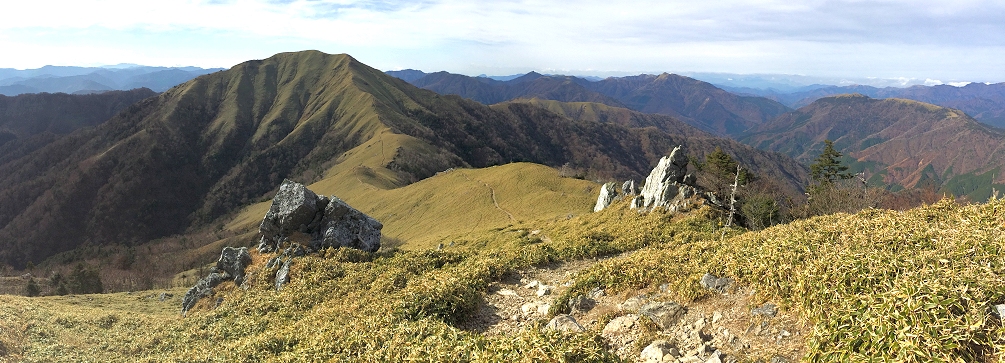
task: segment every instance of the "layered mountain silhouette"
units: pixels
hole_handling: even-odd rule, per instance
[[[856,93],[875,98],[898,98],[914,100],[957,109],[961,110],[983,123],[1005,129],[1005,83],[990,84],[978,83],[971,83],[962,87],[947,85],[925,86],[918,85],[906,88],[899,88],[893,87],[879,88],[868,86],[838,86],[818,87],[812,90],[788,93],[751,89],[735,89],[736,92],[760,96],[773,99],[790,107],[803,107],[818,99],[834,95]]]
[[[112,91],[100,94],[82,95],[74,95],[59,93],[26,94],[13,97],[0,96],[0,145],[15,139],[32,137],[42,134],[55,134],[41,137],[53,137],[57,135],[66,134],[83,127],[94,126],[110,118],[123,109],[140,100],[157,95],[154,91],[144,88],[127,91]]]
[[[0,69],[0,95],[13,96],[26,93],[63,93],[76,94],[98,93],[113,90],[128,90],[138,88],[149,88],[156,92],[162,92],[174,86],[201,75],[222,70],[217,68],[209,69],[194,67],[156,67],[129,65],[119,68],[46,66],[41,68],[24,70]]]
[[[617,107],[623,107],[642,112],[669,115],[709,132],[719,135],[737,135],[750,128],[773,118],[790,109],[775,101],[759,97],[735,95],[705,82],[674,74],[644,75],[625,77],[612,77],[597,81],[592,81],[570,76],[547,76],[533,72],[508,81],[500,81],[482,77],[472,77],[444,72],[426,74],[420,77],[418,71],[411,70],[406,73],[402,71],[388,72],[393,75],[400,75],[414,85],[443,94],[454,94],[486,104],[491,104],[521,98],[537,98],[568,102],[594,102]]]
[[[3,261],[18,266],[87,244],[135,244],[205,226],[245,206],[263,200],[286,178],[307,182],[323,179],[336,186],[350,183],[383,190],[397,188],[454,167],[483,167],[521,161],[577,169],[594,179],[642,179],[657,160],[675,146],[683,143],[692,154],[700,155],[719,145],[733,151],[743,160],[758,160],[754,172],[787,177],[782,182],[795,188],[806,180],[805,168],[790,159],[710,136],[668,119],[657,120],[635,115],[627,122],[615,122],[626,110],[604,111],[592,118],[553,111],[530,102],[512,102],[489,106],[457,96],[444,96],[415,87],[345,56],[306,51],[242,63],[228,70],[200,77],[132,105],[99,126],[80,129],[34,150],[19,140],[8,142],[0,167],[0,252]]]
[[[957,195],[968,195],[981,201],[991,195],[991,188],[1005,189],[1005,177],[1001,173],[1005,166],[1005,131],[981,124],[960,110],[904,99],[875,99],[855,94],[822,98],[804,107],[781,116],[752,130],[740,140],[762,149],[781,152],[809,164],[820,152],[826,139],[833,140],[836,148],[852,158],[858,169],[869,170],[872,180],[909,188],[927,185],[943,187]]]

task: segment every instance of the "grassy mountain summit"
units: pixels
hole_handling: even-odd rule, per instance
[[[871,176],[884,182],[910,188],[927,184],[945,187],[957,195],[969,195],[982,201],[991,194],[991,187],[997,185],[1000,190],[1005,181],[1000,171],[1005,169],[1005,131],[981,124],[961,111],[905,99],[874,99],[857,94],[823,98],[801,109],[788,113],[754,129],[740,140],[762,149],[782,152],[804,162],[812,160],[821,150],[824,140],[833,140],[836,148],[857,163],[857,170],[867,169]]]
[[[380,189],[396,189],[453,167],[482,167],[525,161],[557,167],[567,165],[594,179],[642,179],[655,161],[674,146],[688,143],[687,137],[652,128],[632,128],[616,124],[572,119],[531,104],[515,103],[492,107],[454,96],[442,96],[415,87],[361,63],[347,55],[331,55],[315,51],[278,54],[267,59],[244,62],[226,71],[205,75],[137,103],[95,128],[77,131],[39,149],[10,158],[0,166],[0,258],[17,267],[82,245],[135,244],[207,226],[228,223],[220,218],[265,198],[285,177],[309,183],[337,175],[348,183],[364,183]],[[805,170],[786,167],[791,180],[805,179]],[[783,159],[764,165],[782,169]]]

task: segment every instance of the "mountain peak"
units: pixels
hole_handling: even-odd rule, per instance
[[[508,82],[514,83],[518,83],[531,81],[545,76],[535,71],[532,71],[522,76],[516,78]]]

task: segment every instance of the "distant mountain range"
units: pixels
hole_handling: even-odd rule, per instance
[[[805,167],[782,155],[758,150],[729,139],[717,138],[668,116],[650,116],[594,103],[570,104],[525,100],[486,105],[456,96],[443,96],[413,86],[346,56],[306,50],[243,63],[225,71],[205,75],[133,104],[101,124],[56,137],[41,146],[33,146],[28,139],[8,141],[0,147],[0,261],[19,267],[83,245],[137,244],[214,223],[227,223],[226,215],[266,198],[286,178],[332,186],[352,204],[354,198],[367,198],[367,190],[399,188],[453,167],[482,167],[524,161],[577,170],[590,179],[622,180],[630,178],[640,181],[672,147],[683,144],[691,155],[701,157],[718,147],[730,151],[759,174],[775,176],[785,188],[798,189],[807,179]],[[551,92],[574,80],[533,76],[509,81],[542,84]],[[577,88],[568,86],[570,96]]]
[[[490,104],[522,98],[540,98],[568,102],[594,102],[616,107],[623,107],[646,113],[655,113],[673,116],[696,127],[718,135],[737,135],[750,128],[790,110],[780,103],[760,97],[739,96],[725,91],[705,82],[682,76],[670,74],[612,77],[597,81],[569,76],[547,76],[534,72],[506,81],[500,81],[484,77],[472,77],[444,72],[426,74],[413,70],[387,72],[391,75],[398,76],[418,87],[431,90],[441,94],[454,94],[486,104]]]
[[[206,69],[194,67],[158,67],[123,65],[119,67],[78,67],[46,66],[41,68],[24,70],[8,69],[0,69],[0,95],[13,96],[26,93],[66,93],[71,94],[96,93],[114,90],[127,90],[139,88],[148,88],[156,92],[161,92],[198,76],[222,70],[222,68]]]
[[[983,123],[1005,129],[1005,83],[990,84],[978,83],[971,83],[961,87],[947,85],[925,86],[918,85],[905,88],[890,87],[882,88],[867,86],[827,86],[789,93],[783,93],[775,91],[749,88],[732,88],[728,90],[738,93],[769,98],[794,108],[803,107],[820,98],[842,94],[860,94],[875,98],[898,98],[909,99],[961,110]]]
[[[758,126],[741,136],[740,140],[761,149],[781,152],[808,164],[819,154],[826,139],[833,140],[836,148],[847,156],[855,171],[865,170],[874,185],[885,184],[898,188],[910,188],[931,185],[961,196],[967,195],[976,200],[984,200],[991,195],[991,189],[1005,190],[1005,130],[981,124],[961,111],[906,99],[875,99],[860,95],[842,95],[819,99],[806,106]]]

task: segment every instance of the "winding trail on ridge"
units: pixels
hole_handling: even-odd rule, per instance
[[[510,219],[512,221],[516,222],[517,220],[513,214],[506,210],[500,207],[497,201],[496,194],[495,190],[489,184],[479,180],[474,180],[469,177],[466,173],[462,173],[467,180],[477,182],[482,184],[490,190],[491,198],[495,208],[505,213]]]

